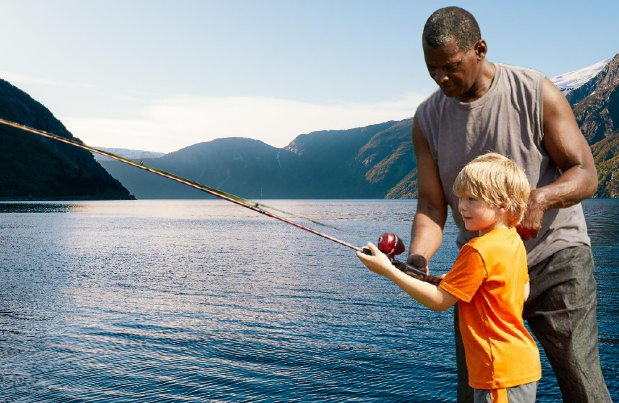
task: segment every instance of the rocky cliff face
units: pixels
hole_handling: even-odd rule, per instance
[[[596,76],[580,87],[570,92],[566,97],[572,108],[578,124],[591,147],[598,173],[598,190],[595,197],[602,198],[612,198],[619,197],[619,53]]]
[[[600,73],[582,86],[574,90],[567,95],[568,102],[572,106],[577,122],[591,146],[607,137],[619,134],[619,54],[617,54]]]

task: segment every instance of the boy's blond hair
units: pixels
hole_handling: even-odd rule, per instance
[[[454,181],[453,190],[458,197],[471,196],[482,200],[494,207],[507,207],[511,226],[517,225],[522,219],[526,210],[530,191],[530,185],[523,169],[512,160],[499,154],[490,152],[476,158],[467,164],[460,172]]]

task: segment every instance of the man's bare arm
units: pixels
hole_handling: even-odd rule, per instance
[[[447,216],[447,203],[442,188],[438,168],[431,156],[429,146],[419,126],[417,119],[414,119],[413,124],[412,136],[414,149],[417,161],[418,172],[417,177],[418,197],[417,208],[411,232],[411,244],[409,250],[409,255],[422,255],[428,262],[439,248],[442,242],[442,235]]]
[[[529,200],[528,210],[518,228],[519,233],[526,240],[537,235],[541,227],[544,212],[549,209],[568,207],[594,195],[597,189],[597,174],[590,148],[579,128],[569,104],[563,95],[550,80],[546,77],[543,88],[543,125],[544,135],[543,144],[550,157],[561,170],[562,174],[554,183],[532,190]]]

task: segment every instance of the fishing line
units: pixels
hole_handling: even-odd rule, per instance
[[[2,119],[0,119],[0,123],[12,127],[66,143],[93,152],[158,175],[168,178],[251,210],[294,226],[359,252],[371,254],[367,248],[360,248],[343,241],[282,217],[260,208],[260,206],[305,219],[313,223],[335,229],[339,231],[348,232],[339,228],[325,224],[262,204],[257,203],[199,183],[170,173],[162,170],[150,167],[127,158],[122,157],[109,152],[88,146],[80,142],[62,137],[54,134]],[[413,266],[393,259],[395,255],[404,252],[404,246],[401,240],[396,235],[385,233],[379,239],[378,245],[380,251],[388,255],[394,266],[408,275],[433,284],[438,284],[442,280],[440,277],[428,275],[425,271],[427,263],[423,257],[414,254],[413,258],[423,259],[421,261],[413,259]]]

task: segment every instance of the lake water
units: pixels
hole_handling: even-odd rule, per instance
[[[387,280],[368,271],[350,249],[278,221],[223,201],[145,201],[17,203],[0,203],[0,402],[455,402],[455,369],[451,311],[437,314],[421,306]],[[591,200],[584,203],[596,263],[600,349],[603,371],[613,399],[619,402],[619,227],[619,200]],[[294,220],[360,247],[387,231],[401,235],[407,245],[416,200],[372,201],[264,201],[271,205],[342,228],[349,233],[318,227],[299,218]],[[444,246],[430,265],[435,273],[447,272],[456,255],[454,225],[449,220]],[[539,402],[560,401],[560,395],[547,360],[542,356],[543,376],[538,392]]]

